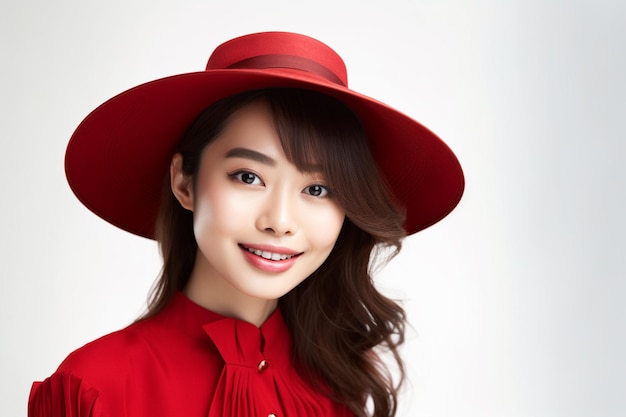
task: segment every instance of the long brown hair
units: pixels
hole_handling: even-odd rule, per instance
[[[255,100],[264,100],[270,105],[276,129],[288,160],[303,172],[320,166],[336,201],[345,210],[346,218],[334,248],[325,262],[309,277],[279,300],[279,306],[294,339],[295,362],[304,376],[334,399],[345,404],[358,416],[395,416],[398,391],[404,377],[404,368],[397,349],[404,341],[405,313],[398,304],[379,293],[373,283],[370,268],[379,249],[391,249],[387,253],[393,256],[401,249],[404,215],[393,205],[368,148],[366,136],[359,120],[342,102],[323,94],[299,89],[265,89],[233,96],[213,104],[200,114],[179,143],[177,151],[183,155],[183,171],[195,180],[203,148],[218,136],[236,110]],[[193,268],[197,247],[193,233],[192,213],[182,208],[171,192],[168,177],[164,183],[162,204],[156,226],[156,235],[164,261],[163,269],[151,296],[147,317],[152,316],[164,308],[175,293],[185,287]],[[395,381],[381,359],[381,353],[390,353],[397,363],[398,377]]]

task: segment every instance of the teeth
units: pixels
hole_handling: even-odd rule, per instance
[[[257,249],[247,248],[246,248],[249,252],[253,253],[258,256],[262,257],[269,260],[277,261],[280,260],[284,260],[293,257],[293,255],[282,254],[278,253],[274,253],[267,251],[262,251]]]

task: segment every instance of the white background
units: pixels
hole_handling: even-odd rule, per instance
[[[0,11],[0,154],[0,258],[0,415],[24,416],[31,381],[46,378],[69,352],[94,338],[129,324],[143,309],[146,295],[160,265],[154,243],[115,229],[84,209],[72,195],[64,179],[63,158],[67,140],[81,119],[101,102],[129,87],[163,76],[202,69],[213,47],[232,37],[262,30],[287,30],[311,35],[333,46],[347,63],[351,88],[384,101],[423,122],[447,141],[464,165],[468,190],[457,210],[443,222],[407,240],[404,251],[379,276],[381,287],[404,300],[413,327],[404,351],[411,381],[401,400],[400,416],[451,416],[605,417],[626,415],[626,310],[625,191],[626,41],[626,2],[561,0],[308,1],[121,1],[3,1]]]

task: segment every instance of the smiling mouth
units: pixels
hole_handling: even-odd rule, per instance
[[[285,254],[267,251],[258,249],[250,248],[240,244],[239,247],[253,254],[268,260],[276,261],[280,261],[292,258],[300,255],[302,253],[294,254]]]

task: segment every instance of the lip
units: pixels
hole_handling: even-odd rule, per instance
[[[238,244],[245,258],[252,266],[265,272],[274,273],[284,272],[291,268],[298,258],[302,253],[289,248],[271,245],[262,244],[258,245],[254,244]],[[292,256],[290,258],[279,260],[273,260],[264,258],[249,251],[247,248]]]

